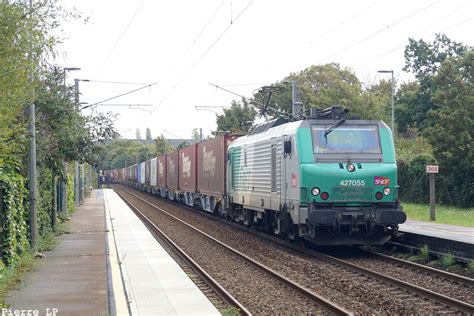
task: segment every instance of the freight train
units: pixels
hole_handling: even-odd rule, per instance
[[[255,227],[292,240],[303,239],[319,245],[364,244],[381,245],[397,233],[399,224],[407,220],[398,199],[397,168],[392,133],[383,121],[346,119],[346,113],[337,106],[324,110],[311,109],[311,113],[305,119],[294,121],[279,119],[258,125],[246,136],[221,135],[126,168],[107,171],[113,182],[126,184],[159,196],[210,212],[236,222]]]

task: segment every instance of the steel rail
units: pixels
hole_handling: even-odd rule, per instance
[[[161,208],[134,194],[127,190],[127,193],[174,219],[185,225],[208,239],[216,243],[225,249],[236,255],[262,270],[290,287],[295,289],[312,300],[322,305],[333,313],[340,315],[353,315],[353,313],[348,311],[341,307],[304,287],[279,274],[275,271],[254,260],[246,255],[231,247],[189,224],[185,222]]]
[[[116,192],[137,215],[144,223],[168,243],[177,253],[180,257],[188,263],[191,267],[205,282],[209,286],[225,301],[229,304],[238,309],[240,314],[249,316],[252,315],[240,302],[229,293],[215,280],[189,256],[175,243],[159,228],[151,221],[132,203],[117,190]]]
[[[391,261],[391,262],[409,267],[418,270],[422,272],[428,273],[465,285],[469,286],[474,287],[474,279],[456,274],[434,268],[424,265],[398,258],[390,256],[380,253],[369,250],[363,249],[359,249],[360,251],[365,252],[380,258],[383,260]]]
[[[474,314],[474,305],[464,302],[418,286],[380,273],[368,269],[341,259],[315,251],[311,250],[308,252],[319,258],[348,268],[352,270],[381,281],[397,285],[397,286],[409,291],[428,298],[436,302],[447,305],[469,314]]]
[[[395,247],[403,248],[409,251],[420,251],[421,247],[420,247],[413,245],[405,244],[399,241],[388,241],[387,240],[386,245],[391,245]],[[454,255],[454,259],[459,262],[461,262],[467,264],[473,260],[473,259],[470,258],[457,255]],[[428,250],[429,254],[439,258],[447,254],[442,252],[432,250]],[[403,233],[406,234],[408,233]]]

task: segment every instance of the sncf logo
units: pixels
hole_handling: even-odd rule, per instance
[[[385,186],[390,184],[390,178],[379,176],[375,176],[374,179],[374,185],[381,185]]]

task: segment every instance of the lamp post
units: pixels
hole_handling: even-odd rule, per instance
[[[61,193],[62,191],[61,198],[61,202],[62,202],[60,207],[61,211],[67,211],[67,186],[66,182],[62,182],[61,185]],[[78,71],[82,69],[78,67],[65,67],[63,68],[64,76],[63,74],[64,86],[64,94],[66,94],[66,80],[67,72],[72,71]],[[67,172],[67,163],[63,162],[64,171]]]
[[[83,186],[84,186],[83,180],[84,176],[84,163],[79,164],[76,160],[75,165],[75,178],[76,182],[75,189],[75,204],[78,205],[82,204],[84,197],[84,190]],[[79,99],[80,95],[79,90],[79,81],[83,81],[88,82],[88,79],[79,79],[75,78],[74,81],[74,96],[75,110],[80,113],[80,104],[81,104]]]
[[[394,71],[392,70],[379,70],[378,73],[390,73],[391,75],[391,125],[392,133],[395,134],[395,126],[394,107]]]

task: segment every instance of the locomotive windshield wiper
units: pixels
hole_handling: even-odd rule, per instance
[[[335,129],[344,123],[346,119],[344,118],[342,119],[336,123],[327,130],[325,131],[324,136],[326,140],[327,143],[327,135],[333,131]]]

